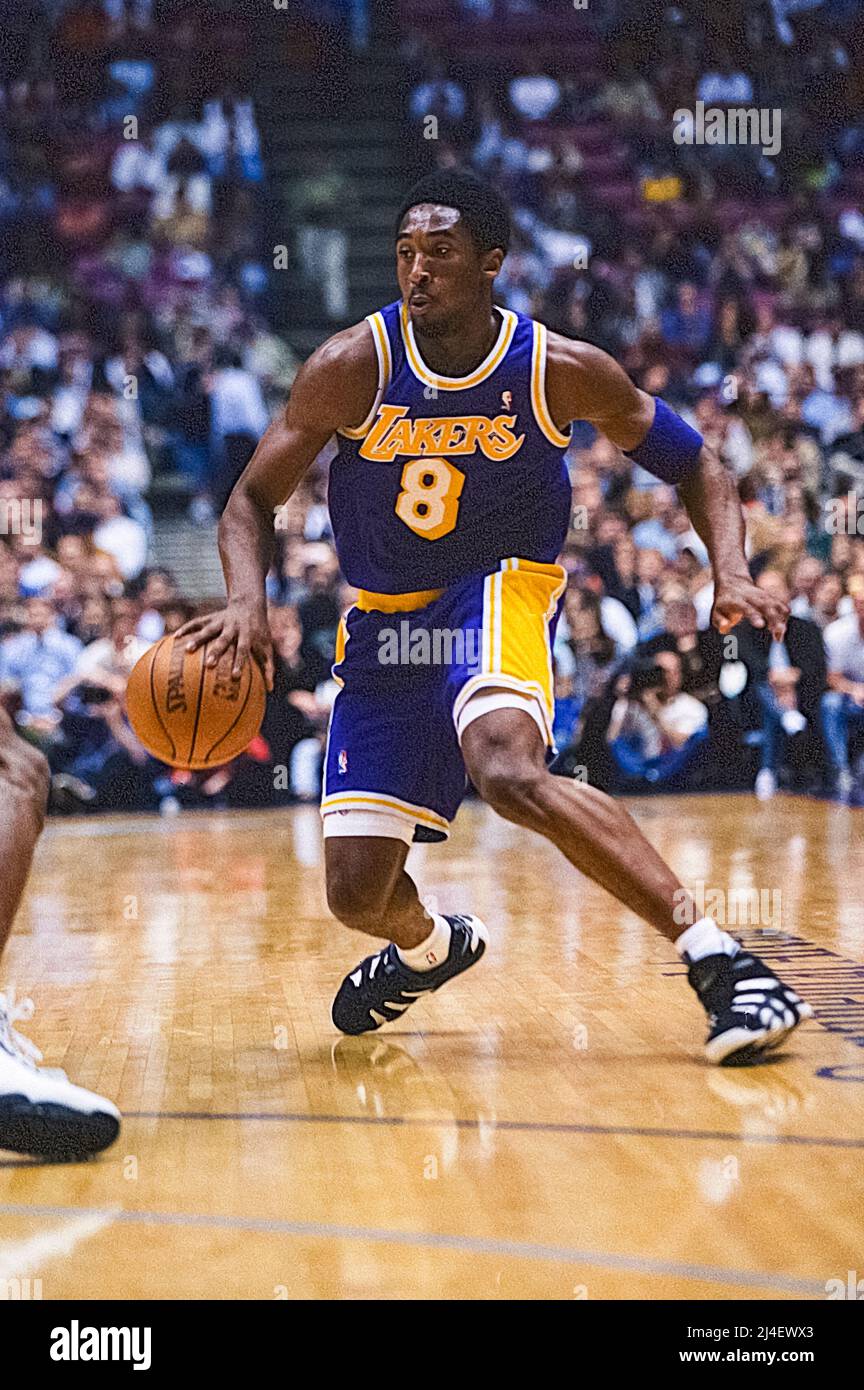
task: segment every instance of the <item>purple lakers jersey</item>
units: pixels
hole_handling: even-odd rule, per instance
[[[503,559],[514,556],[542,563],[554,563],[567,533],[572,492],[564,456],[569,440],[550,420],[545,394],[546,329],[542,325],[512,310],[497,309],[502,323],[496,343],[482,364],[465,378],[438,377],[422,361],[406,309],[399,300],[369,317],[378,359],[378,391],[368,417],[358,429],[341,429],[330,473],[329,506],[339,560],[348,582],[361,589],[391,594],[446,587],[470,576],[494,571]]]

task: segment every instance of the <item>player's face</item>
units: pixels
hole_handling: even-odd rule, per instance
[[[454,329],[464,315],[476,307],[485,287],[492,283],[500,268],[504,253],[497,249],[483,254],[478,253],[471,235],[463,225],[458,210],[434,204],[422,204],[409,209],[402,222],[396,244],[398,281],[402,297],[414,326],[428,336],[438,336]]]

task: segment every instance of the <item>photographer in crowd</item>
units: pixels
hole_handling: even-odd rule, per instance
[[[628,673],[619,678],[619,697],[612,710],[607,739],[620,774],[620,790],[672,790],[681,784],[708,738],[708,710],[703,703],[682,690],[682,660],[676,651],[667,650],[650,657],[637,657]]]

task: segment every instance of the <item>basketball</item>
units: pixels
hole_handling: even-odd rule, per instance
[[[228,762],[245,750],[260,728],[265,708],[266,690],[263,676],[255,660],[247,662],[239,678],[232,675],[233,649],[226,652],[215,667],[206,666],[207,645],[191,653],[172,636],[166,636],[149,649],[134,667],[127,686],[128,719],[141,742],[152,755],[168,765],[189,770],[211,769]]]

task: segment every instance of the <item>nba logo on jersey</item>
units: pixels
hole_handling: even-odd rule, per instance
[[[339,751],[338,758],[338,770],[340,775],[346,775],[348,768],[348,761],[347,750],[343,748]]]

